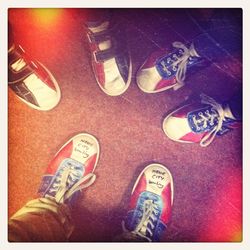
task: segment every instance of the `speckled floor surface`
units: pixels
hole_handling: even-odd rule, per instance
[[[30,10],[10,10],[10,19],[13,24],[18,42],[35,57],[49,68],[59,83],[62,93],[61,103],[50,112],[41,112],[31,109],[17,99],[13,93],[9,90],[9,145],[8,184],[9,216],[35,196],[43,173],[49,161],[66,140],[80,132],[87,132],[96,136],[100,143],[101,151],[99,163],[96,169],[97,181],[83,193],[80,202],[73,212],[77,230],[72,237],[72,241],[111,241],[114,235],[121,231],[121,221],[126,212],[131,190],[139,173],[149,162],[158,162],[167,166],[173,176],[175,189],[173,210],[171,220],[162,241],[240,241],[242,226],[241,196],[242,186],[242,129],[235,130],[216,140],[205,149],[196,144],[182,144],[169,140],[162,131],[161,124],[167,112],[177,106],[193,93],[203,92],[212,96],[228,99],[242,84],[215,65],[189,77],[185,87],[175,92],[171,90],[156,94],[145,94],[137,87],[134,76],[137,70],[151,52],[162,46],[170,46],[172,42],[177,40],[184,41],[188,40],[196,34],[197,30],[186,18],[184,10],[137,9],[116,11],[127,25],[128,33],[128,40],[133,62],[133,80],[127,92],[119,97],[109,97],[102,92],[95,81],[91,68],[90,57],[79,10],[60,10],[53,21],[45,23],[37,19],[40,14]]]

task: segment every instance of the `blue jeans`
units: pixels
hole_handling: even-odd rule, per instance
[[[198,54],[202,57],[212,62],[218,60],[222,58],[226,58],[229,64],[234,65],[231,67],[238,67],[242,70],[242,9],[210,9],[211,13],[211,17],[204,20],[201,16],[194,15],[194,11],[188,11],[187,14],[192,21],[195,26],[200,30],[200,34],[191,40]],[[242,90],[238,90],[226,103],[228,104],[230,108],[232,113],[237,120],[242,120]],[[242,83],[242,74],[236,74],[232,71],[228,72],[228,68],[225,68],[225,72],[230,73],[231,75]],[[225,65],[221,65],[222,69]]]
[[[242,9],[212,9],[213,13],[209,19],[204,21],[204,18],[195,16],[188,12],[187,14],[191,20],[194,25],[200,30],[200,34],[192,40],[198,53],[206,58],[213,60],[220,57],[227,56],[233,59],[236,59],[234,53],[241,54],[242,48]]]

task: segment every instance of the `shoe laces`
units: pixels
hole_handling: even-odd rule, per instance
[[[208,109],[204,112],[200,112],[198,113],[199,119],[193,119],[195,126],[196,124],[197,130],[199,130],[199,126],[201,126],[206,129],[209,126],[213,127],[212,128],[202,139],[200,142],[200,146],[204,147],[208,146],[214,139],[217,133],[221,130],[223,123],[225,119],[225,113],[223,108],[221,104],[217,103],[214,99],[204,94],[201,94],[201,101],[203,104],[207,104],[211,106],[212,106],[211,113]],[[217,122],[214,121],[217,120]]]
[[[133,231],[131,231],[131,233],[135,234],[149,241],[152,241],[151,237],[153,236],[153,230],[155,227],[155,226],[154,222],[157,221],[158,210],[157,209],[157,204],[155,204],[153,200],[146,200],[143,205],[143,208],[142,217],[139,223]],[[125,222],[123,220],[122,225],[124,233],[130,231],[125,228]],[[146,234],[147,234],[147,232],[150,236],[149,238]],[[147,226],[150,225],[150,228]]]
[[[93,173],[90,173],[85,176],[81,178],[80,177],[82,174],[79,170],[75,169],[75,168],[72,163],[67,163],[62,172],[63,173],[58,176],[57,176],[55,181],[49,191],[51,192],[55,192],[55,194],[54,198],[57,203],[62,203],[66,200],[70,198],[74,193],[90,186],[95,181],[96,177]],[[78,181],[76,180],[79,179]]]
[[[184,81],[186,76],[187,64],[190,58],[195,57],[199,57],[199,56],[195,50],[194,46],[192,43],[188,49],[183,43],[175,41],[172,45],[174,45],[172,46],[180,50],[183,50],[183,52],[179,58],[176,54],[174,57],[176,59],[172,64],[173,70],[175,71],[176,69],[176,79],[177,83],[175,87],[175,90],[183,86],[184,85]]]

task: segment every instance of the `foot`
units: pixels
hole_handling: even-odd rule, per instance
[[[90,22],[86,24],[87,28],[87,35],[90,46],[92,57],[92,66],[96,80],[100,88],[108,95],[112,96],[116,96],[120,95],[126,91],[129,86],[131,81],[132,71],[132,66],[130,57],[126,43],[125,35],[123,30],[119,27],[111,27],[110,21],[106,21],[102,22]]]
[[[8,66],[8,85],[15,93],[20,99],[30,107],[35,109],[45,111],[50,110],[56,106],[60,100],[61,96],[59,87],[57,82],[51,73],[44,65],[37,61],[31,59],[20,45],[16,46],[14,44],[10,50],[9,49],[8,56],[9,63]]]
[[[129,232],[138,237],[147,241],[159,241],[160,237],[165,229],[170,217],[172,207],[173,199],[173,180],[171,174],[166,167],[160,164],[154,163],[147,166],[142,172],[139,176],[133,188],[130,201],[129,210],[126,217],[125,221],[123,221],[123,229],[125,232]]]
[[[136,77],[139,88],[143,91],[147,93],[156,93],[164,91],[168,89],[172,88],[176,90],[184,85],[185,78],[187,69],[196,64],[201,60],[195,49],[193,45],[188,48],[183,44],[179,42],[173,42],[174,52],[167,52],[166,50],[162,50],[154,52],[143,64],[138,72]]]
[[[171,113],[164,119],[163,124],[163,129],[166,135],[171,139],[175,141],[181,142],[192,143],[200,143],[200,145],[204,147],[209,145],[214,139],[218,135],[222,135],[236,127],[238,127],[241,123],[235,119],[232,115],[228,106],[219,104],[212,98],[205,95],[201,95],[201,102],[188,104],[178,109]]]
[[[43,176],[41,185],[38,192],[42,197],[46,197],[51,199],[59,203],[67,203],[72,200],[72,198],[79,194],[79,191],[90,186],[94,182],[96,177],[94,173],[93,173],[96,167],[99,156],[99,146],[98,142],[95,137],[89,134],[83,133],[75,136],[65,143],[61,148],[56,154],[50,163],[44,176]]]

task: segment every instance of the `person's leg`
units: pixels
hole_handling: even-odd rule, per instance
[[[222,57],[229,57],[233,60],[236,60],[234,53],[241,53],[242,49],[242,34],[234,31],[234,30],[223,27],[219,28],[215,28],[209,32],[206,32],[196,37],[191,41],[194,45],[196,51],[200,56],[210,60],[213,60],[218,59]]]
[[[147,166],[138,177],[132,190],[128,212],[123,222],[122,220],[122,226],[123,232],[115,237],[112,241],[121,242],[156,242],[160,240],[167,227],[167,224],[170,219],[173,201],[173,196],[174,192],[173,187],[173,179],[171,174],[165,166],[157,163],[154,163]]]
[[[219,67],[222,69],[228,74],[241,81],[241,75],[238,74],[239,70],[235,71],[234,67],[241,68],[242,64],[240,59],[242,48],[242,42],[241,21],[235,22],[233,26],[223,18],[220,25],[218,23],[220,19],[218,16],[217,22],[217,26],[213,25],[204,29],[200,28],[200,34],[192,39],[192,40],[184,44],[180,42],[174,42],[172,51],[163,49],[152,54],[141,67],[137,74],[137,84],[142,91],[149,93],[157,93],[172,88],[177,89],[184,85],[186,74],[190,74],[194,72],[198,72],[200,69],[209,65],[213,62],[222,58],[227,60]],[[196,25],[195,21],[192,25]]]
[[[194,27],[199,30],[199,35],[192,39],[195,44],[196,51],[202,56],[207,56],[211,59],[215,59],[218,57],[225,56],[225,54],[231,54],[232,57],[234,52],[241,53],[242,45],[242,9],[226,9],[222,8],[220,9],[191,9],[186,11],[186,14],[189,20]]]
[[[29,202],[22,208],[11,217],[9,221],[8,228],[8,240],[11,242],[26,242],[61,241],[67,241],[73,231],[74,227],[72,222],[71,213],[68,205],[64,204],[60,204],[60,205],[51,199],[45,198],[39,198]]]
[[[231,115],[235,119],[239,121],[242,121],[242,90],[239,90],[227,101],[223,104]]]
[[[242,9],[238,8],[197,8],[195,9],[187,9],[186,12],[186,18],[188,18],[195,26],[199,31],[200,29],[200,33],[208,32],[211,30],[219,28],[226,28],[234,30],[237,32],[241,33],[242,29]]]
[[[49,164],[47,170],[42,179],[41,185],[38,191],[40,198],[31,201],[10,218],[9,225],[9,241],[67,241],[69,238],[74,228],[72,222],[70,208],[76,200],[81,190],[90,186],[94,182],[96,177],[94,172],[99,156],[99,144],[95,137],[89,134],[83,133],[75,136],[64,144]]]
[[[177,109],[172,112],[164,119],[163,124],[163,129],[167,137],[173,140],[178,142],[193,143],[198,143],[202,146],[205,147],[212,143],[216,136],[222,135],[228,132],[233,129],[240,127],[242,123],[242,92],[240,91],[227,101],[222,103],[218,102],[212,98],[202,94],[200,102],[190,103],[183,106]]]
[[[241,75],[242,67],[242,9],[205,9],[207,11],[211,11],[211,15],[205,18],[201,11],[204,9],[197,9],[199,10],[188,11],[188,15],[195,26],[197,28],[200,30],[200,34],[191,40],[198,54],[218,67],[222,71],[229,76],[235,79],[240,82],[242,81],[242,73]],[[193,68],[193,71],[188,73],[194,72],[197,69]]]

